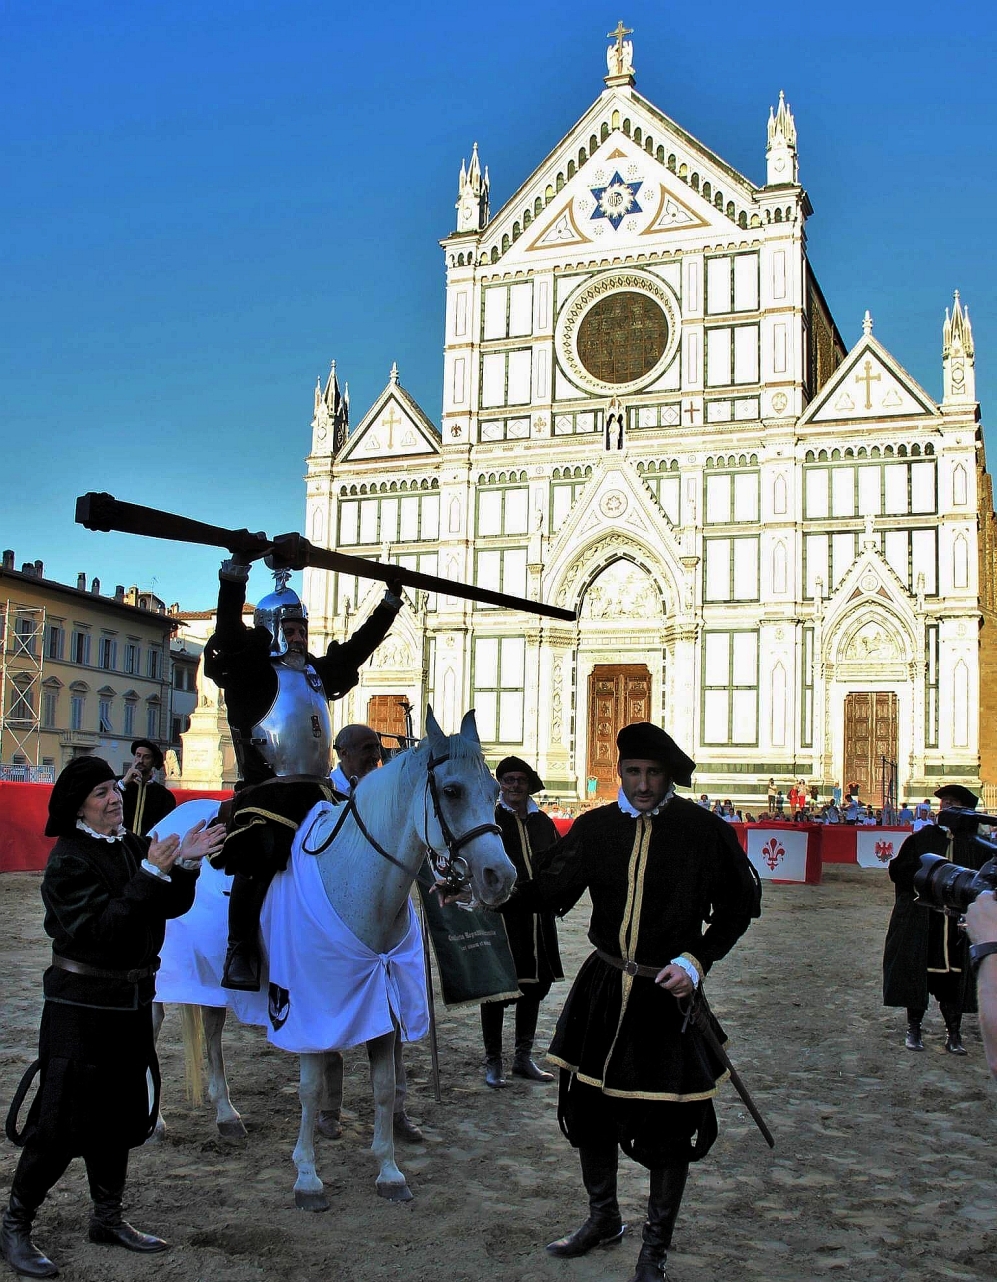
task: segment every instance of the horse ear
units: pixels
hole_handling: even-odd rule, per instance
[[[446,738],[433,713],[431,706],[427,705],[426,716],[426,734],[430,742],[431,748],[434,754],[444,749]]]
[[[475,710],[471,708],[463,717],[460,729],[460,735],[468,740],[480,749],[480,741],[476,725]]]

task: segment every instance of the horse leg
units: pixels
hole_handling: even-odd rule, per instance
[[[342,1054],[338,1051],[328,1051],[323,1058],[323,1087],[322,1106],[318,1117],[317,1128],[321,1135],[330,1139],[339,1139],[342,1135],[341,1113],[344,1090],[344,1062]]]
[[[376,1181],[378,1194],[393,1201],[407,1201],[413,1198],[404,1177],[395,1162],[393,1126],[395,1093],[395,1074],[394,1051],[395,1038],[400,1035],[396,1030],[370,1041],[367,1045],[375,1107],[374,1139],[371,1148],[381,1167]]]
[[[324,1191],[324,1187],[315,1170],[314,1130],[322,1099],[324,1054],[318,1053],[300,1055],[299,1097],[301,1104],[301,1122],[296,1145],[292,1157],[297,1170],[297,1179],[294,1186],[295,1204],[298,1209],[317,1211],[330,1209]]]
[[[216,1109],[216,1125],[220,1136],[227,1138],[246,1138],[247,1131],[240,1115],[231,1102],[226,1073],[222,1042],[222,1034],[227,1014],[227,1007],[201,1007],[209,1069],[208,1094]]]
[[[158,1042],[158,1038],[165,1019],[165,1007],[163,1003],[157,1001],[152,1003],[152,1016],[154,1044]],[[167,1133],[164,1119],[161,1112],[161,1100],[160,1107],[152,1134],[146,1142],[164,1141]]]

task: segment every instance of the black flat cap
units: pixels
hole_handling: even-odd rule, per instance
[[[975,809],[979,800],[978,796],[962,785],[953,784],[951,785],[943,785],[935,791],[934,796],[938,798],[947,797],[955,804],[962,808],[969,809]]]
[[[47,837],[70,836],[76,831],[76,820],[82,805],[91,792],[101,783],[116,778],[115,772],[106,760],[93,756],[85,756],[72,759],[58,777],[53,787],[48,806],[49,817],[44,832]]]
[[[151,751],[153,758],[155,768],[160,769],[164,767],[164,755],[160,747],[150,740],[144,738],[133,741],[130,747],[130,751],[134,755],[138,748],[145,748]]]
[[[542,791],[545,787],[544,783],[534,768],[517,756],[509,756],[502,760],[495,769],[495,776],[500,781],[505,774],[516,772],[526,774],[529,779],[528,790],[530,794]]]
[[[617,736],[617,743],[620,759],[642,759],[662,762],[667,768],[673,782],[686,787],[691,786],[695,762],[685,754],[665,731],[652,723],[642,722],[622,727]]]

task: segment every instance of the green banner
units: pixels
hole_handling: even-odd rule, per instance
[[[503,920],[500,914],[482,908],[468,910],[456,904],[442,905],[437,895],[419,880],[419,886],[430,940],[435,954],[444,1004],[448,1007],[480,1003],[484,1001],[519,997],[521,994]]]

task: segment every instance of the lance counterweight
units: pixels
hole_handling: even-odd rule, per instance
[[[142,505],[121,502],[108,494],[92,492],[77,498],[75,522],[93,531],[114,531],[221,548],[253,559],[266,558],[274,568],[302,569],[307,566],[388,582],[399,582],[404,586],[570,622],[577,618],[573,611],[520,597],[415,571],[387,562],[378,562],[315,546],[297,532],[269,538],[265,533],[216,526]]]

